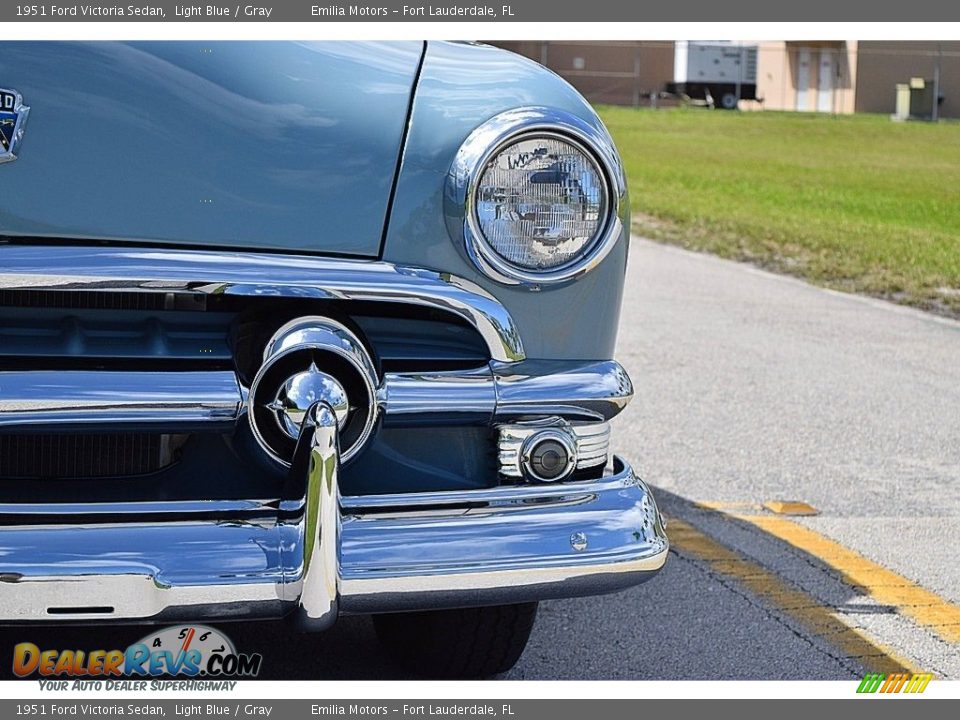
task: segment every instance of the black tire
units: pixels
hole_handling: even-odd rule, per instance
[[[409,670],[431,678],[483,678],[507,671],[515,665],[525,648],[535,622],[538,603],[380,615],[372,617],[377,635],[395,662]]]
[[[726,110],[737,110],[739,102],[736,95],[728,91],[721,96],[720,106]]]

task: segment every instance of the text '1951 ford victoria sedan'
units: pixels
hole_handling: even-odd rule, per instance
[[[428,675],[487,676],[511,668],[527,643],[539,600],[610,593],[646,581],[663,566],[669,547],[654,499],[626,461],[609,452],[609,423],[632,399],[632,381],[613,357],[629,239],[629,211],[622,165],[608,133],[588,104],[564,81],[532,62],[491,47],[446,43],[6,43],[0,53],[0,623],[155,623],[288,617],[300,628],[323,631],[341,614],[372,614],[379,638],[397,659]]]

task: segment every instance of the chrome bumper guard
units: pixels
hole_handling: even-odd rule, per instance
[[[306,416],[283,496],[277,501],[240,501],[18,506],[0,506],[0,516],[16,515],[17,524],[0,526],[0,621],[9,623],[46,621],[99,622],[108,620],[158,622],[176,619],[221,619],[294,616],[310,629],[328,628],[340,613],[376,613],[508,603],[614,592],[639,583],[654,575],[666,561],[668,544],[657,507],[648,489],[625,462],[615,457],[612,472],[599,480],[449,492],[341,497],[338,490],[339,456],[335,418],[329,407],[319,402]]]

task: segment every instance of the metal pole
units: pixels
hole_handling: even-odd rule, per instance
[[[635,49],[634,62],[634,108],[639,108],[640,102],[640,70],[641,66],[640,57],[640,48],[638,45]]]
[[[739,104],[741,97],[742,74],[743,62],[743,45],[739,43],[738,48],[739,55],[738,60],[738,71],[736,87],[736,99],[737,103],[735,107],[739,108]]]
[[[938,52],[937,61],[934,69],[933,88],[933,93],[932,122],[938,122],[939,114],[940,72],[941,74],[942,50],[942,43],[938,43]]]

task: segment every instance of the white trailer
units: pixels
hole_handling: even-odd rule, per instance
[[[666,85],[667,92],[705,101],[711,105],[727,109],[736,109],[740,99],[756,100],[758,47],[754,45],[715,41],[711,42],[677,41],[675,45],[674,70],[674,81]]]

